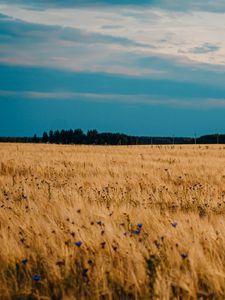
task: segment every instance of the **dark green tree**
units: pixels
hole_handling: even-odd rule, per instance
[[[54,135],[52,130],[50,130],[49,135],[49,141],[50,143],[54,143]]]
[[[35,133],[32,139],[33,144],[34,143],[38,143],[39,141],[39,139]]]
[[[43,143],[47,143],[49,140],[49,138],[47,132],[44,132],[42,137],[42,141]]]

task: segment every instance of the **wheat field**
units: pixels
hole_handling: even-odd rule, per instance
[[[0,144],[0,299],[88,299],[93,300],[130,299],[225,299],[225,147],[221,145],[213,146],[202,145],[176,146],[79,146],[16,144]]]

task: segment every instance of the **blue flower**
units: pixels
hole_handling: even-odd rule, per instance
[[[78,247],[79,247],[83,244],[82,243],[81,241],[77,241],[76,243],[75,241],[75,245]]]
[[[32,278],[33,280],[37,282],[41,281],[41,276],[39,275],[34,275]]]
[[[139,235],[140,234],[140,230],[138,229],[136,230],[135,230],[132,232],[136,235]]]
[[[143,226],[140,222],[138,225],[137,223],[137,228],[141,229]]]
[[[24,265],[26,265],[28,261],[28,259],[24,259],[20,262]]]

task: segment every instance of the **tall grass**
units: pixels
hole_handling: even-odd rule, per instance
[[[0,299],[88,299],[92,300],[129,299],[225,299],[225,148],[221,146],[136,146],[122,147],[0,144]]]

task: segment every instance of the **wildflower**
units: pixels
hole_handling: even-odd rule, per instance
[[[134,230],[133,232],[135,235],[139,235],[140,233],[140,229],[136,229],[138,230]]]
[[[137,223],[137,228],[141,229],[143,226],[140,222],[138,225]]]
[[[86,277],[88,272],[88,268],[84,268],[82,272],[82,275]]]
[[[82,243],[81,241],[77,241],[76,243],[75,241],[75,245],[78,247],[79,247],[83,244]]]
[[[58,266],[65,266],[65,261],[63,260],[59,261],[57,261],[56,264]]]
[[[115,245],[112,246],[112,247],[114,251],[118,251],[117,250],[118,247]]]
[[[156,239],[154,242],[155,246],[159,249],[161,245],[160,244]]]
[[[100,244],[103,250],[105,248],[106,242],[101,242],[101,244]]]
[[[181,253],[181,257],[182,259],[186,259],[188,256],[188,254],[186,253]]]
[[[177,227],[178,223],[177,222],[174,222],[170,224],[175,228]]]
[[[33,280],[37,282],[41,281],[41,276],[39,275],[34,275],[32,278]]]
[[[26,200],[27,198],[27,196],[23,194],[22,193],[22,198]]]
[[[21,261],[23,265],[26,265],[28,261],[28,259],[22,259],[22,261]]]

